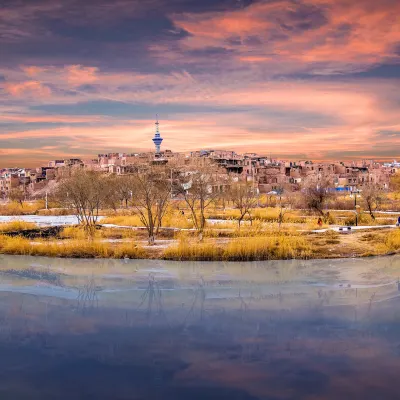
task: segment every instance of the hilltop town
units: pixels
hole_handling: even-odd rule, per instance
[[[238,180],[252,183],[259,193],[270,193],[283,186],[296,190],[303,185],[317,185],[320,180],[328,180],[333,191],[351,191],[359,189],[368,184],[372,184],[382,189],[388,189],[391,176],[400,170],[400,163],[395,161],[391,163],[382,163],[369,160],[346,162],[342,161],[330,162],[314,162],[309,160],[291,161],[280,160],[254,153],[239,154],[234,151],[224,150],[203,150],[190,152],[189,154],[174,152],[170,150],[161,150],[162,139],[159,130],[159,124],[157,120],[154,139],[155,151],[142,153],[112,153],[98,154],[96,158],[88,159],[73,158],[50,160],[47,165],[32,169],[24,168],[6,168],[0,170],[0,194],[3,199],[7,198],[12,190],[19,190],[27,196],[34,196],[42,193],[69,170],[78,168],[82,168],[107,174],[124,175],[133,173],[148,165],[157,164],[171,166],[171,170],[182,165],[198,165],[199,160],[203,162],[208,161],[217,166],[219,175],[233,176]]]

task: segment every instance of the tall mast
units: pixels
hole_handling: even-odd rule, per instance
[[[155,146],[155,150],[156,154],[160,153],[160,147],[163,140],[163,139],[160,134],[159,129],[158,113],[157,115],[156,113],[156,123],[155,121],[156,130],[155,135],[152,140]]]

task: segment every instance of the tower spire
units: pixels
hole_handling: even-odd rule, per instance
[[[157,115],[156,113],[156,123],[155,121],[156,130],[155,135],[152,140],[155,146],[155,150],[156,154],[160,153],[160,147],[163,140],[163,139],[160,134],[159,129],[158,113]]]

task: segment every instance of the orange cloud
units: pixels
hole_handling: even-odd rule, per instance
[[[367,0],[362,3],[345,0],[307,0],[295,3],[287,0],[271,3],[257,2],[243,9],[226,12],[215,12],[173,15],[173,19],[176,26],[189,32],[190,36],[184,39],[175,59],[180,60],[179,51],[201,50],[212,47],[229,49],[237,61],[270,63],[273,56],[279,63],[290,62],[293,69],[305,66],[295,63],[299,61],[306,63],[322,62],[335,63],[338,70],[346,70],[376,63],[389,58],[400,58],[395,49],[400,41],[400,22],[398,18],[400,3],[392,0],[377,1]],[[169,58],[175,53],[171,48]]]
[[[71,65],[66,67],[65,66],[65,70],[67,75],[67,80],[70,85],[74,86],[78,86],[95,82],[99,79],[96,75],[98,69],[94,67],[85,67],[81,65]]]
[[[19,83],[7,83],[5,86],[6,91],[13,96],[18,96],[16,97],[24,96],[28,96],[49,97],[51,94],[51,89],[37,81],[26,81]]]
[[[40,67],[34,66],[27,66],[22,68],[23,70],[27,75],[32,77],[37,75],[44,71],[45,71],[45,69]]]

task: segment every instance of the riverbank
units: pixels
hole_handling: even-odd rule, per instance
[[[87,258],[144,259],[158,259],[188,261],[253,261],[291,259],[324,259],[378,256],[393,254],[400,252],[400,230],[389,228],[358,230],[348,234],[341,234],[332,230],[303,232],[287,228],[279,230],[274,226],[257,230],[244,228],[239,231],[225,228],[219,229],[215,228],[204,231],[204,240],[199,241],[196,232],[190,231],[177,232],[166,230],[160,232],[154,245],[148,245],[145,230],[99,227],[91,240],[85,239],[85,232],[80,227],[64,227],[53,237],[40,237],[30,224],[27,231],[20,226],[21,232],[7,231],[3,224],[3,231],[0,235],[0,254],[44,256],[50,257]],[[35,232],[35,236],[31,237],[25,233]]]

